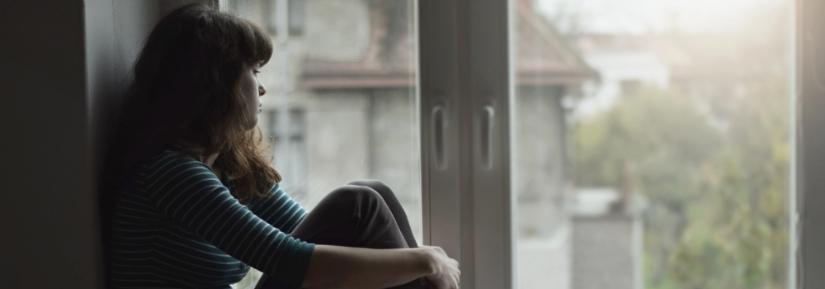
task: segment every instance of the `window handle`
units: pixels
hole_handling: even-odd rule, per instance
[[[446,164],[444,152],[445,152],[445,140],[446,122],[444,114],[444,106],[439,104],[433,107],[431,115],[431,123],[432,127],[431,132],[435,167],[440,170],[446,169]]]
[[[495,111],[492,105],[488,105],[483,106],[480,127],[480,141],[481,163],[485,169],[492,169],[493,165],[493,142],[495,118]]]

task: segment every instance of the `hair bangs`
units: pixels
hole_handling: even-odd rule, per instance
[[[270,59],[273,52],[273,47],[269,35],[256,25],[244,19],[239,19],[243,28],[243,33],[241,33],[241,40],[246,51],[243,52],[246,61],[250,63],[256,63],[262,65],[266,64]]]

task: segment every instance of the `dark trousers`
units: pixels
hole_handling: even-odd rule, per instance
[[[332,191],[312,210],[298,227],[293,231],[292,236],[308,242],[319,244],[381,249],[398,248],[413,248],[418,247],[410,228],[407,216],[392,190],[384,184],[378,181],[356,181]],[[409,283],[393,288],[416,289],[430,288],[429,283],[423,277]],[[255,289],[275,289],[268,280],[267,275],[263,275]]]

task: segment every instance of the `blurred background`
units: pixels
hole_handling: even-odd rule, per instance
[[[825,248],[823,177],[825,137],[819,131],[825,122],[821,52],[825,47],[822,0],[509,0],[510,72],[511,191],[513,199],[513,278],[517,289],[738,289],[825,288]],[[0,260],[2,288],[103,288],[104,266],[100,203],[104,155],[129,82],[129,73],[147,35],[164,14],[192,1],[210,4],[258,23],[272,36],[276,51],[260,78],[268,90],[260,120],[262,130],[273,142],[274,164],[284,175],[283,187],[309,210],[333,188],[357,178],[376,178],[391,186],[402,201],[419,241],[422,236],[421,139],[419,51],[419,28],[418,0],[86,0],[78,1],[5,1],[0,12],[0,73],[3,159],[0,227],[6,228],[0,242],[7,249]],[[478,15],[464,11],[445,11],[433,24],[457,15],[480,22]],[[250,288],[259,273],[252,272],[237,288]],[[476,0],[458,0],[448,7],[466,8]],[[468,56],[464,47],[446,55]]]
[[[512,192],[514,196],[515,280],[519,289],[596,289],[787,288],[788,282],[791,143],[792,0],[623,0],[512,0],[510,52],[514,61],[512,107]],[[405,207],[419,241],[422,233],[416,1],[229,0],[223,9],[256,22],[272,35],[276,51],[260,77],[267,90],[260,127],[273,142],[274,164],[284,175],[283,187],[309,210],[333,188],[359,178],[380,179],[394,189]],[[250,288],[260,273],[251,273],[237,288]]]

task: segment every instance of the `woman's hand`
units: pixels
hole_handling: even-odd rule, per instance
[[[435,289],[458,289],[460,282],[460,270],[458,261],[446,255],[445,251],[441,247],[433,246],[421,246],[421,248],[427,249],[429,253],[431,263],[435,272],[425,277],[429,281],[434,285]]]
[[[303,284],[303,288],[341,289],[346,288],[386,288],[398,286],[423,277],[433,285],[435,289],[458,289],[459,275],[458,262],[448,257],[441,248],[428,246],[413,248],[383,249],[374,249],[316,244]]]

